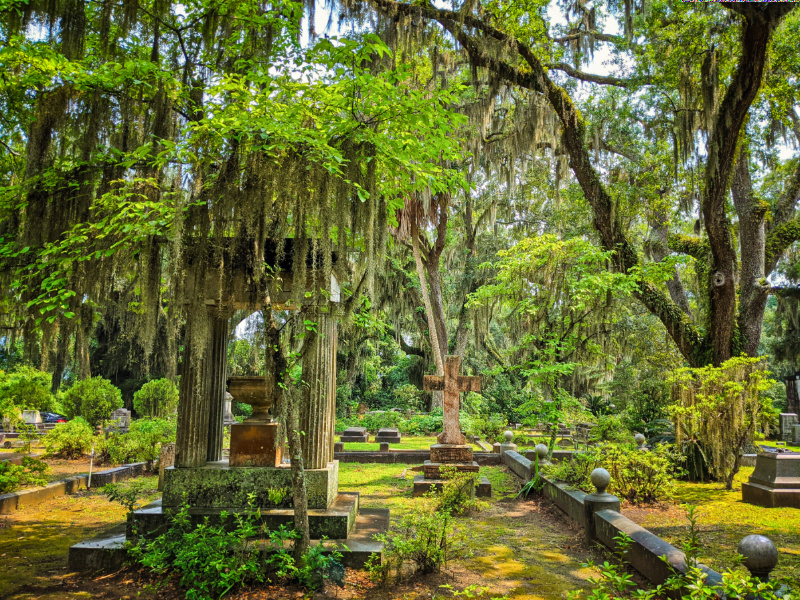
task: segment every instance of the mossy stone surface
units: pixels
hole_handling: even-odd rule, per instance
[[[288,465],[279,467],[230,467],[225,460],[196,468],[170,468],[165,470],[163,502],[164,507],[178,506],[186,502],[193,508],[211,508],[240,509],[247,507],[250,495],[255,494],[255,506],[264,509],[292,507],[292,489],[291,470]],[[326,468],[305,470],[309,509],[326,509],[332,504],[338,491],[339,461],[332,461]]]

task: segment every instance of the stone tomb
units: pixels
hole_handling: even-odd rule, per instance
[[[238,396],[255,407],[252,416],[232,438],[231,461],[223,460],[222,447],[225,408],[226,374],[229,319],[236,309],[288,307],[294,288],[319,290],[321,278],[310,267],[307,281],[292,281],[293,240],[266,241],[263,260],[282,280],[280,296],[270,298],[265,289],[255,286],[248,274],[253,267],[230,251],[219,264],[229,265],[226,271],[210,267],[201,255],[184,255],[187,297],[205,297],[206,310],[187,321],[183,353],[174,466],[164,470],[164,491],[162,499],[134,512],[128,520],[128,540],[134,534],[150,537],[165,531],[178,507],[186,503],[191,522],[222,522],[222,513],[241,513],[248,509],[248,494],[255,494],[255,506],[261,509],[261,519],[270,529],[291,524],[294,514],[290,464],[283,464],[279,453],[285,435],[269,416],[269,407],[278,397],[273,374],[251,382],[251,391]],[[331,274],[331,287],[321,292],[319,305],[305,305],[303,317],[316,322],[317,335],[304,354],[302,375],[304,381],[298,426],[304,433],[300,442],[308,493],[310,538],[326,538],[348,545],[342,549],[344,564],[360,568],[371,555],[382,553],[383,545],[372,537],[388,529],[388,510],[379,509],[359,511],[359,493],[338,491],[338,461],[334,460],[337,325],[334,305],[341,298],[335,277]],[[80,543],[70,549],[70,564],[102,564],[99,554],[117,551],[125,541],[126,535]],[[307,258],[308,265],[323,264],[312,252]],[[192,357],[197,347],[206,347],[200,358]],[[238,400],[235,384],[230,393]]]
[[[466,438],[460,430],[459,417],[460,391],[480,391],[480,378],[459,375],[460,365],[460,356],[447,356],[445,367],[444,377],[426,375],[424,379],[424,388],[429,391],[443,390],[444,415],[443,420],[443,431],[437,438],[438,443],[431,446],[431,459],[424,462],[422,473],[414,477],[413,496],[420,496],[432,489],[440,489],[445,484],[441,472],[443,467],[451,467],[460,472],[479,472],[479,465],[474,460],[472,445],[466,443]],[[491,496],[491,484],[484,475],[476,487],[476,496]]]
[[[115,410],[110,414],[111,426],[122,430],[126,430],[129,428],[131,419],[131,412],[123,407]]]
[[[779,452],[760,452],[756,458],[756,465],[753,473],[747,482],[742,484],[742,495],[743,501],[748,503],[771,508],[776,507],[789,507],[800,508],[800,453]]]
[[[401,434],[397,428],[381,428],[375,436],[374,441],[378,443],[384,443],[397,444],[401,443]]]
[[[341,443],[350,442],[365,443],[369,441],[369,434],[365,427],[349,427],[341,434],[340,439]]]

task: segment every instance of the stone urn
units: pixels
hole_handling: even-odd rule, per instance
[[[261,376],[237,376],[228,378],[228,390],[235,401],[252,406],[252,415],[246,419],[244,423],[268,423],[273,421],[269,412],[274,403],[274,397],[268,387],[266,378]]]

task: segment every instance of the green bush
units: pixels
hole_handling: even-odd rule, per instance
[[[76,458],[89,452],[94,441],[93,430],[83,418],[79,417],[65,423],[60,423],[41,439],[48,455],[71,459]]]
[[[480,480],[480,474],[472,472],[460,471],[454,466],[448,466],[440,468],[440,477],[445,480],[440,493],[432,492],[432,496],[437,499],[436,512],[445,512],[451,515],[461,515],[469,512],[476,508],[475,489]]]
[[[596,441],[625,443],[629,443],[633,441],[633,435],[625,425],[623,419],[617,415],[603,415],[596,419],[596,425],[591,431],[591,438]]]
[[[595,468],[602,467],[610,472],[611,482],[607,491],[631,503],[647,503],[669,497],[674,492],[675,478],[681,474],[680,459],[671,445],[661,445],[651,451],[647,452],[611,444],[602,444],[573,456],[572,460],[566,460],[545,470],[547,475],[589,493],[596,491],[588,478]]]
[[[28,485],[41,486],[46,485],[47,481],[46,473],[49,471],[48,465],[42,461],[28,457],[23,457],[22,461],[22,465],[16,465],[6,461],[0,462],[0,494],[12,492],[19,490],[23,486]]]
[[[497,439],[501,438],[503,433],[508,427],[508,421],[503,415],[472,415],[462,412],[460,415],[460,425],[465,434],[477,436],[484,439]]]
[[[21,410],[38,410],[42,412],[50,412],[54,410],[55,399],[50,390],[51,386],[51,376],[47,373],[29,366],[20,366],[13,371],[6,373],[0,370],[0,411],[3,417],[15,417],[10,412],[11,407],[15,407]]]
[[[231,515],[223,511],[220,525],[212,525],[207,521],[193,527],[186,504],[175,515],[167,532],[151,540],[141,537],[128,553],[136,562],[161,574],[177,573],[181,586],[187,588],[186,597],[198,600],[207,600],[219,598],[244,586],[267,581],[269,576],[284,579],[294,579],[313,589],[323,586],[326,579],[343,582],[344,568],[340,561],[342,555],[338,551],[325,548],[320,544],[309,549],[298,567],[287,542],[297,537],[297,533],[282,526],[276,530],[268,531],[260,521],[260,512],[251,504],[245,513]]]
[[[179,392],[175,383],[168,379],[157,379],[144,384],[141,389],[134,394],[133,399],[133,407],[138,416],[147,417],[165,417],[175,412],[178,404],[179,396]]]
[[[439,572],[444,564],[455,556],[461,545],[461,539],[454,534],[453,516],[447,511],[438,511],[426,504],[416,506],[412,511],[402,517],[396,530],[375,537],[386,545],[385,562],[381,565],[372,562],[370,569],[372,576],[386,582],[393,573],[396,580],[403,575],[403,566],[411,562],[414,574],[422,575]]]
[[[414,415],[409,419],[404,419],[399,422],[398,427],[401,433],[412,435],[427,435],[437,432],[441,432],[443,427],[443,414],[441,410],[436,410],[427,415],[423,414]]]
[[[153,462],[158,458],[162,443],[176,442],[176,422],[173,420],[153,418],[132,420],[128,433],[114,432],[101,442],[98,455],[98,460],[105,463],[120,464],[135,462]]]
[[[69,390],[62,395],[62,405],[67,414],[71,418],[79,416],[84,418],[93,428],[110,419],[111,412],[123,406],[121,392],[109,381],[100,377],[94,377],[79,381]]]

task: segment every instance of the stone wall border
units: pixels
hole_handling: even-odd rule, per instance
[[[50,483],[45,486],[0,495],[0,514],[8,514],[20,508],[35,506],[54,498],[75,493],[81,489],[86,489],[88,482],[88,474],[81,474]],[[92,488],[102,487],[107,484],[142,475],[145,471],[146,462],[129,464],[114,468],[92,473]]]

